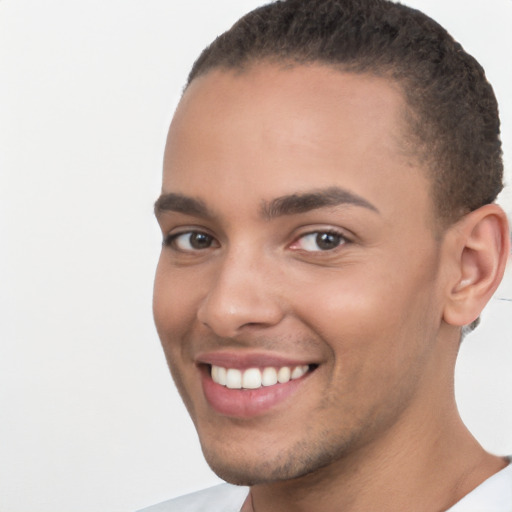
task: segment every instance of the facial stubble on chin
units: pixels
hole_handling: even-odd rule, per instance
[[[278,446],[265,461],[257,461],[248,456],[230,457],[222,447],[216,448],[208,442],[203,442],[200,435],[201,446],[206,460],[212,470],[222,479],[236,485],[252,486],[303,478],[319,471],[343,457],[344,452],[351,443],[350,439],[343,439],[339,431],[335,440],[325,441],[333,435],[328,432],[319,432],[304,440],[298,441],[293,445],[282,449]],[[219,442],[230,443],[219,432]],[[249,430],[247,436],[251,435]]]
[[[340,458],[353,441],[339,430],[335,433],[327,430],[302,434],[304,438],[290,447],[278,447],[263,461],[251,460],[250,455],[244,456],[237,452],[236,456],[231,456],[234,447],[229,445],[229,440],[220,429],[215,434],[213,440],[203,433],[195,411],[193,401],[187,392],[180,372],[168,361],[169,366],[173,379],[183,401],[196,427],[204,457],[209,466],[221,479],[236,485],[250,486],[295,479],[307,476],[328,466]],[[251,429],[247,428],[248,440],[251,435]],[[243,420],[227,420],[240,424]]]
[[[222,448],[230,441],[219,431],[213,441],[202,437],[199,428],[198,431],[204,456],[211,469],[221,478],[233,484],[250,486],[295,480],[301,487],[331,474],[330,469],[336,471],[337,462],[341,461],[359,446],[365,443],[365,439],[372,438],[374,431],[390,419],[381,418],[381,413],[377,407],[369,413],[370,417],[358,418],[356,411],[346,411],[348,422],[344,425],[333,423],[330,428],[319,428],[319,424],[313,422],[302,434],[300,439],[290,446],[277,446],[273,449],[265,446],[251,448],[259,452],[257,456],[251,458],[251,454],[236,453],[233,457],[234,447]],[[335,397],[326,395],[316,412],[322,417],[321,411],[341,407]],[[249,442],[252,433],[249,427],[247,433]],[[261,461],[261,453],[266,453],[266,459]],[[261,423],[266,420],[261,417]],[[240,426],[240,420],[235,420]]]
[[[304,478],[331,465],[344,456],[357,441],[356,432],[362,433],[363,425],[346,429],[320,429],[311,427],[302,434],[302,439],[287,447],[279,446],[271,450],[262,445],[260,452],[269,451],[265,461],[257,460],[249,454],[244,455],[230,444],[229,437],[219,428],[212,434],[205,434],[202,430],[202,420],[198,418],[193,399],[188,392],[182,375],[177,365],[173,364],[172,357],[168,353],[167,362],[174,382],[196,428],[205,460],[213,471],[222,479],[235,485],[251,486]],[[332,398],[325,397],[320,409],[333,407]],[[231,421],[239,427],[243,424],[245,419],[225,419]],[[250,425],[247,425],[247,437],[249,441],[252,434]],[[266,422],[261,417],[260,422]]]
[[[211,468],[219,477],[232,484],[249,486],[295,480],[301,487],[313,483],[319,479],[329,478],[341,468],[353,453],[376,440],[392,428],[404,413],[413,396],[407,388],[395,390],[397,395],[401,395],[401,399],[383,410],[376,404],[361,417],[355,410],[349,409],[345,412],[347,420],[333,423],[330,428],[320,428],[315,422],[302,432],[301,439],[290,446],[276,446],[274,450],[262,444],[259,450],[256,445],[250,448],[257,453],[254,458],[251,453],[243,454],[243,445],[240,451],[235,452],[235,447],[229,445],[229,438],[219,429],[214,438],[201,435],[200,425],[196,425],[205,459]],[[330,410],[342,407],[340,403],[336,403],[336,398],[326,396],[316,413],[321,417],[321,410]],[[251,428],[247,427],[247,436],[250,443]],[[234,420],[240,427],[244,420]],[[266,453],[266,459],[262,460],[261,453]]]

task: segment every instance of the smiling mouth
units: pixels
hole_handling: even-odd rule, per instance
[[[307,364],[303,361],[287,361],[273,355],[257,354],[244,355],[229,353],[211,353],[200,355],[196,360],[201,375],[201,379],[204,396],[211,410],[225,417],[250,419],[278,410],[308,381],[319,365],[314,363]]]
[[[210,374],[213,382],[229,389],[243,389],[252,390],[274,386],[278,384],[285,384],[292,380],[296,380],[302,378],[308,373],[313,371],[317,366],[312,364],[308,365],[290,366],[256,368],[248,368],[244,370],[236,368],[227,368],[211,364],[210,367]]]

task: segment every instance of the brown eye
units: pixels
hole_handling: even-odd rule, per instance
[[[170,236],[165,242],[166,245],[169,245],[180,251],[184,251],[186,252],[204,250],[210,248],[214,243],[214,237],[202,232],[191,231]]]
[[[341,235],[333,233],[318,233],[315,240],[316,244],[320,250],[328,250],[333,249],[339,246],[343,239]]]
[[[201,249],[205,249],[211,246],[213,239],[213,237],[203,233],[194,232],[189,235],[189,242],[190,246],[194,249],[200,250]]]
[[[334,232],[314,232],[305,235],[299,238],[295,245],[295,247],[302,250],[311,252],[332,250],[347,242],[345,238],[342,234]]]

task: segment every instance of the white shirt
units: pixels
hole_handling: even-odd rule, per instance
[[[446,512],[512,512],[512,462],[504,469],[493,475],[464,497]]]
[[[140,512],[239,512],[249,492],[248,487],[240,487],[229,484],[224,484],[173,499],[139,511]],[[509,465],[486,480],[445,512],[512,512],[512,464]]]

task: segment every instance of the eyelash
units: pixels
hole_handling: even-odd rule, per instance
[[[213,241],[215,238],[211,235],[205,232],[198,230],[190,230],[181,232],[169,234],[164,237],[162,246],[166,247],[170,247],[175,250],[179,252],[197,252],[202,249],[195,249],[190,250],[186,249],[181,249],[176,246],[177,239],[185,235],[189,235],[189,237],[193,235],[201,235],[207,237]]]
[[[332,229],[319,229],[301,234],[295,238],[293,242],[289,245],[290,249],[307,253],[331,253],[340,247],[352,242],[345,234],[340,231]],[[163,244],[164,247],[170,247],[174,250],[181,253],[198,253],[211,248],[216,241],[215,237],[203,231],[197,230],[190,230],[177,233],[173,233],[164,237]],[[188,242],[190,246],[190,238],[192,235],[203,236],[207,238],[209,242],[209,246],[201,248],[181,249],[177,246],[177,240],[184,235],[189,235]],[[321,249],[319,242],[318,236],[327,237],[334,237],[335,246],[331,248]],[[307,239],[309,237],[316,237],[312,243],[316,244],[317,249],[305,249],[299,246],[299,242]]]
[[[295,240],[289,247],[295,250],[310,253],[316,252],[323,253],[331,253],[340,247],[351,242],[341,231],[330,229],[324,230],[318,229],[320,230],[312,231],[302,234],[298,237]],[[319,237],[334,237],[336,245],[334,247],[322,249],[320,246],[321,240]],[[318,249],[306,249],[299,247],[293,247],[298,245],[301,240],[304,241],[309,237],[314,238],[313,242]],[[309,242],[311,242],[310,238]]]

